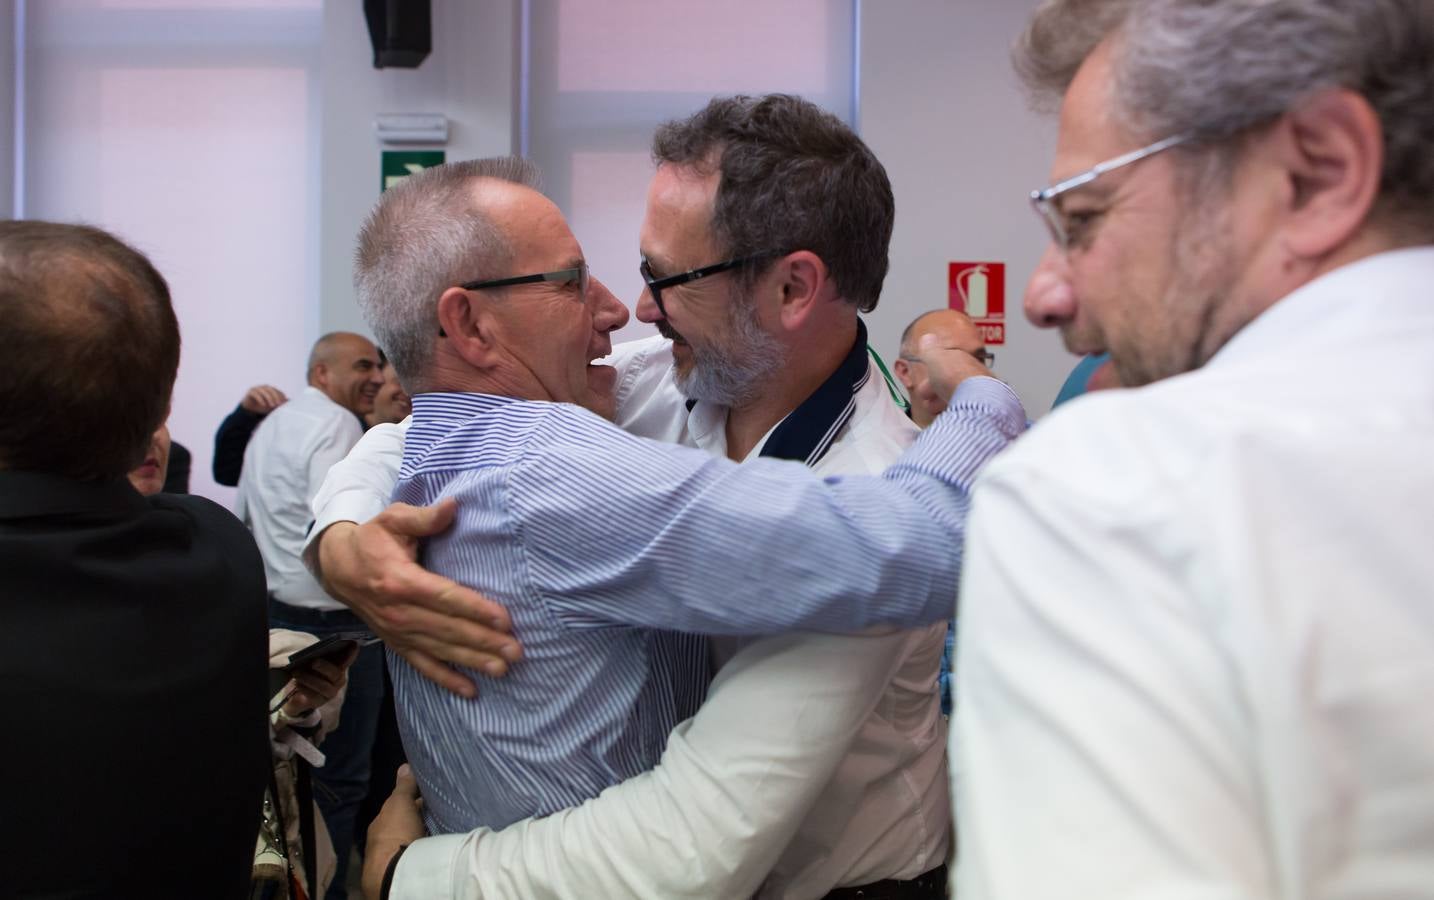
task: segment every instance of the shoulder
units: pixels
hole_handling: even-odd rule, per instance
[[[553,446],[582,441],[605,428],[616,432],[612,425],[589,411],[571,404],[517,400],[494,406],[450,427],[441,425],[443,434],[434,438],[421,451],[413,452],[411,443],[404,470],[416,474],[463,469],[510,466],[542,455]],[[415,436],[420,435],[424,426],[421,422],[412,429]]]
[[[152,516],[181,517],[186,521],[188,536],[184,552],[211,567],[226,593],[242,594],[256,591],[263,596],[265,576],[262,559],[251,532],[232,512],[215,502],[197,495],[160,494],[146,498]]]
[[[183,516],[189,521],[196,539],[223,545],[232,545],[237,551],[252,551],[257,559],[257,552],[250,532],[231,511],[217,503],[202,496],[159,493],[145,499],[153,512]]]
[[[867,381],[858,389],[853,399],[854,407],[852,417],[819,465],[820,469],[856,474],[877,474],[895,461],[917,438],[919,430],[892,397],[884,380],[874,366],[869,366]]]

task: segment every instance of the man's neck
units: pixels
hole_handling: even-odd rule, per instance
[[[727,457],[736,461],[744,460],[768,432],[805,401],[835,372],[851,351],[857,335],[856,318],[852,317],[798,343],[796,351],[789,353],[786,365],[775,373],[754,401],[729,409],[726,425]]]

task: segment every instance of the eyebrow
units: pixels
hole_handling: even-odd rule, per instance
[[[1112,196],[1121,185],[1098,181],[1076,187],[1055,198],[1055,204],[1058,211],[1065,212],[1067,200],[1083,198],[1094,201],[1106,201]]]
[[[672,271],[676,268],[671,263],[671,259],[665,259],[659,254],[653,253],[640,249],[640,256],[648,262],[649,267],[655,276],[661,276]]]

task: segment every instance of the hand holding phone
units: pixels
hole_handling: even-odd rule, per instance
[[[335,698],[345,685],[347,669],[356,657],[360,647],[376,643],[378,639],[362,631],[332,635],[290,655],[287,665],[275,671],[288,681],[288,689],[272,708],[271,712],[282,708],[287,716],[297,717],[321,706]]]

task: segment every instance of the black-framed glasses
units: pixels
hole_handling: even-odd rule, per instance
[[[993,368],[996,356],[994,352],[982,348],[975,351],[971,351],[961,350],[978,360],[982,365],[988,368]],[[913,363],[920,363],[925,364],[925,360],[914,356],[902,354],[897,358]]]
[[[514,286],[525,284],[551,282],[567,285],[576,284],[579,302],[585,302],[586,294],[589,282],[589,270],[585,261],[576,266],[548,272],[501,278],[466,282],[458,285],[461,290],[478,290]],[[440,327],[439,336],[446,337],[445,331]]]
[[[661,296],[661,290],[677,286],[737,268],[764,258],[771,254],[755,254],[744,257],[733,259],[694,269],[675,275],[660,278],[654,277],[648,258],[644,257],[640,260],[639,271],[661,315],[666,319],[667,315]]]
[[[1132,164],[1188,141],[1194,136],[1190,132],[1173,135],[1151,144],[1099,163],[1092,168],[1044,189],[1032,191],[1030,198],[1033,208],[1046,224],[1056,245],[1064,252],[1068,252],[1071,242],[1071,229],[1057,202],[1058,198],[1069,191],[1091,183],[1104,174]]]
[[[467,282],[459,285],[462,290],[477,290],[513,286],[532,283],[555,282],[567,284],[576,283],[580,299],[585,299],[589,278],[588,265],[584,261],[577,266],[548,272],[494,279]]]

